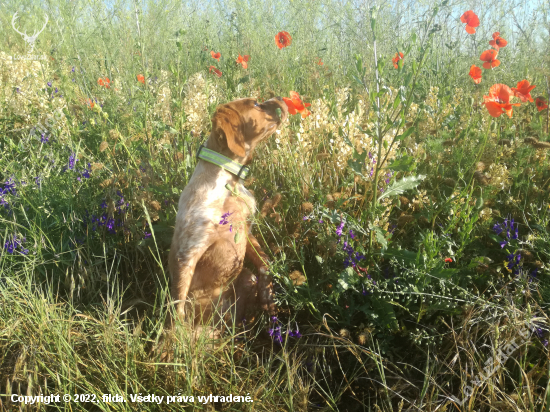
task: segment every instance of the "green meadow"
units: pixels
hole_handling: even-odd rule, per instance
[[[6,0],[0,6],[0,411],[434,411],[550,411],[550,163],[549,100],[550,88],[550,4],[546,2],[383,1],[325,0],[226,0],[199,2],[131,0]],[[195,169],[197,148],[209,137],[212,115],[218,105],[248,96],[263,101],[275,96],[285,97],[296,110],[274,135],[258,147],[245,184],[257,201],[253,232],[270,259],[278,312],[276,319],[261,313],[250,319],[211,325],[222,333],[215,341],[184,323],[168,334],[164,327],[171,305],[167,262],[179,197]]]

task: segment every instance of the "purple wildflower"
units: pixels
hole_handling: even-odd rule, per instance
[[[283,340],[282,338],[281,327],[276,316],[271,316],[271,321],[273,322],[273,326],[268,330],[269,334],[276,343],[282,344]]]
[[[76,159],[75,153],[72,153],[69,158],[68,168],[71,170],[73,170],[75,166],[76,161],[78,161],[78,159]]]
[[[336,233],[338,237],[342,236],[342,230],[344,226],[345,222],[343,219],[340,224],[336,230]]]
[[[20,240],[18,239],[16,234],[14,234],[6,241],[4,245],[4,249],[10,254],[12,254],[15,252],[19,252],[20,254],[27,255],[29,251],[23,247],[23,243],[27,242],[26,241],[26,237]]]
[[[3,188],[0,189],[0,194],[9,194],[16,195],[15,184],[13,177],[11,177],[3,184]]]
[[[289,333],[288,333],[290,337],[301,338],[302,336],[302,335],[299,330],[298,325],[296,322],[296,331],[290,330]]]
[[[221,219],[219,223],[221,225],[225,225],[229,223],[231,223],[226,219],[234,212],[225,212],[221,217]],[[230,228],[229,229],[231,233],[232,231],[232,224],[230,224]]]
[[[52,87],[52,83],[51,82],[47,82],[47,86],[50,87]]]
[[[501,248],[504,248],[508,244],[510,240],[514,240],[518,239],[519,233],[519,226],[517,222],[514,222],[514,218],[506,218],[502,223],[498,223],[493,226],[493,230],[496,234],[505,238],[501,243],[500,241]],[[505,235],[501,234],[505,233]]]
[[[85,178],[86,179],[90,178],[91,177],[89,173],[89,170],[87,169],[83,169],[82,173],[81,171],[81,176]]]

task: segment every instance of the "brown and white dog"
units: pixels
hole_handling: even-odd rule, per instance
[[[251,223],[249,219],[255,210],[255,199],[243,185],[243,179],[215,164],[199,159],[194,173],[181,195],[169,257],[169,268],[171,276],[171,294],[176,303],[176,313],[182,321],[188,309],[194,309],[195,321],[208,319],[217,303],[225,311],[235,304],[236,321],[240,322],[247,309],[259,304],[265,310],[273,314],[274,307],[271,277],[268,273],[267,257],[251,232]],[[260,104],[255,99],[244,98],[219,106],[212,119],[212,130],[205,147],[243,165],[250,164],[256,144],[272,135],[288,116],[288,109],[282,98],[273,98]],[[257,269],[259,278],[243,266],[245,255]],[[222,224],[222,216],[226,216],[227,224]],[[188,297],[196,307],[189,306]]]

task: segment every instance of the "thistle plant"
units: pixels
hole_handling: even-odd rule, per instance
[[[366,70],[360,55],[356,55],[356,74],[354,78],[365,90],[368,94],[370,103],[375,112],[375,120],[374,127],[362,131],[374,138],[376,145],[375,159],[371,162],[374,175],[367,176],[363,175],[367,153],[358,154],[354,147],[354,159],[348,162],[349,166],[365,181],[371,183],[372,199],[367,211],[370,221],[374,220],[379,201],[385,197],[393,196],[401,194],[406,190],[414,188],[425,178],[421,175],[415,176],[405,176],[378,195],[378,184],[384,168],[388,167],[394,172],[411,172],[414,161],[412,157],[406,155],[387,167],[388,155],[393,147],[413,133],[415,129],[413,125],[408,125],[406,119],[412,100],[413,94],[429,48],[431,38],[440,28],[432,23],[439,11],[439,7],[448,4],[446,0],[439,5],[432,9],[418,46],[416,33],[411,33],[410,42],[404,53],[397,51],[392,63],[402,81],[396,96],[391,102],[391,91],[385,75],[383,62],[379,58],[377,51],[377,16],[380,10],[379,6],[370,8],[370,24],[372,32],[373,46],[373,63],[375,75],[375,88],[369,85],[365,78]],[[368,252],[369,258],[372,262],[372,249],[374,233],[380,230],[371,225],[370,227]],[[409,54],[414,46],[418,47],[418,63]],[[404,69],[405,59],[412,60],[409,64],[410,68]],[[393,130],[393,136],[389,141],[384,138]],[[389,94],[384,103],[380,102],[382,97]]]

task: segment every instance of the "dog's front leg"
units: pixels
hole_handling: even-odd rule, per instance
[[[171,276],[171,291],[172,299],[176,301],[176,314],[182,322],[185,315],[185,305],[191,283],[197,263],[208,248],[208,246],[193,248],[188,251],[177,251],[172,247],[169,258],[169,268]]]
[[[268,257],[263,251],[257,239],[249,232],[246,252],[246,257],[251,260],[251,261],[257,269],[259,274],[258,283],[258,288],[260,304],[263,310],[267,311],[270,315],[275,313],[275,306],[273,298],[273,291],[272,278],[268,271]]]

